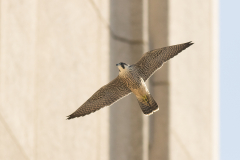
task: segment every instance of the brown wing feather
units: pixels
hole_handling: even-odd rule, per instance
[[[128,89],[125,84],[121,78],[118,77],[106,85],[102,87],[96,92],[81,106],[73,113],[70,115],[69,115],[67,119],[71,119],[77,117],[84,116],[96,111],[106,106],[109,106],[118,100],[131,93],[131,90]]]
[[[138,68],[139,72],[144,80],[145,81],[158,69],[162,66],[164,62],[175,56],[183,50],[192,45],[194,43],[190,42],[185,43],[181,44],[166,47],[158,49],[152,50],[144,54],[142,58],[135,64],[133,65],[136,66]]]

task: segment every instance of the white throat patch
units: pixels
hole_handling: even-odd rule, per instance
[[[121,65],[118,66],[119,72],[119,74],[125,74],[129,72],[129,66],[126,66],[126,64],[124,70]]]

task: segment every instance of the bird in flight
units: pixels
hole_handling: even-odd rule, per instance
[[[158,106],[156,102],[149,92],[149,91],[145,83],[145,81],[167,61],[175,56],[179,53],[193,44],[194,43],[190,42],[185,43],[166,47],[158,49],[152,50],[144,54],[138,62],[132,65],[121,62],[115,65],[119,68],[119,74],[116,78],[106,85],[102,87],[96,92],[81,106],[74,112],[70,115],[69,115],[67,119],[70,119],[87,115],[96,111],[106,106],[110,106],[111,105],[120,99],[130,94],[130,93],[134,93],[140,106],[140,107],[145,115],[149,115],[158,110]]]

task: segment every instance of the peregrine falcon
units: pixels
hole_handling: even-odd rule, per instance
[[[151,95],[145,83],[145,81],[167,61],[172,58],[185,49],[193,44],[191,41],[186,43],[170,46],[158,49],[152,50],[144,54],[138,62],[132,65],[121,62],[115,65],[119,68],[119,74],[116,78],[106,85],[102,87],[96,92],[81,106],[74,112],[70,115],[69,115],[67,119],[72,119],[72,118],[84,116],[94,112],[106,106],[110,106],[111,105],[120,99],[130,94],[130,93],[134,93],[140,106],[140,107],[145,115],[149,115],[158,110],[158,105],[154,99]]]

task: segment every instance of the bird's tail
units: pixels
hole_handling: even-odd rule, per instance
[[[158,111],[158,109],[159,109],[157,104],[156,102],[151,95],[152,94],[148,94],[140,97],[137,97],[138,102],[140,106],[140,107],[145,115],[150,115],[154,112]]]

